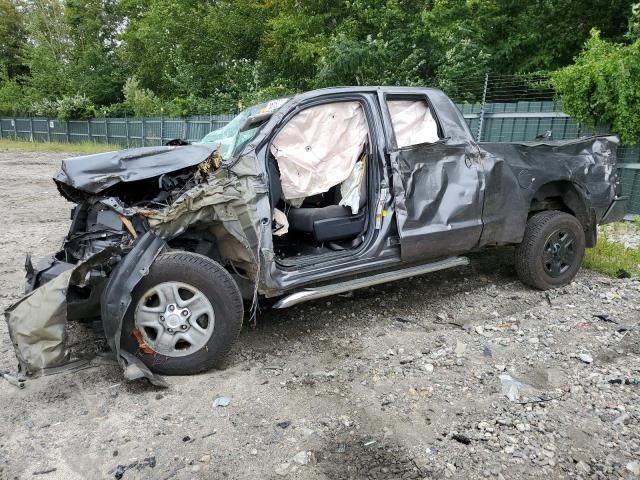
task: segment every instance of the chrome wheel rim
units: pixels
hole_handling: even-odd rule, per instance
[[[573,233],[563,230],[556,230],[548,237],[545,243],[542,262],[545,272],[552,277],[558,277],[565,273],[574,263],[576,254],[575,247],[575,239]]]
[[[148,290],[138,301],[134,314],[134,324],[144,343],[154,351],[160,354],[171,357],[181,357],[192,354],[206,346],[213,334],[215,319],[213,308],[207,297],[198,289],[190,285],[179,282],[165,282],[157,285]]]

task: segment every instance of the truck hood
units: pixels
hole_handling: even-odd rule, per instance
[[[199,144],[195,145],[142,147],[71,158],[63,160],[60,171],[54,176],[54,180],[64,194],[67,190],[66,186],[85,193],[98,194],[115,185],[122,182],[132,182],[152,178],[199,164],[211,156],[215,149],[214,145]]]

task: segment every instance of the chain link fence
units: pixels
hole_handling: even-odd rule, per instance
[[[506,142],[573,139],[596,133],[610,133],[602,126],[590,127],[580,124],[562,111],[562,102],[557,100],[547,75],[501,76],[486,75],[480,78],[470,79],[445,87],[445,91],[457,104],[478,142]],[[105,143],[126,147],[152,146],[161,145],[169,140],[179,138],[189,141],[197,141],[213,130],[224,127],[235,115],[212,115],[181,118],[148,117],[142,118],[100,118],[88,120],[61,121],[43,118],[0,118],[0,138],[23,139],[36,142],[49,141],[75,143],[88,142]],[[640,145],[622,145],[618,152],[618,165],[623,193],[630,196],[629,213],[640,214]]]

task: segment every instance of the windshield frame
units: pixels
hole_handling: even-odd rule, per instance
[[[207,133],[200,141],[192,143],[212,146],[218,151],[224,163],[236,157],[253,138],[258,134],[260,130],[277,111],[286,103],[290,100],[290,97],[284,97],[251,106],[241,112],[225,125],[220,128]]]

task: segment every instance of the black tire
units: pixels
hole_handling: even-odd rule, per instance
[[[205,256],[186,252],[169,252],[159,256],[152,265],[148,274],[141,280],[132,293],[132,302],[124,318],[121,339],[121,348],[139,357],[153,372],[169,375],[179,375],[194,374],[222,366],[223,360],[237,339],[242,326],[244,310],[241,294],[233,278],[221,265]],[[165,282],[179,282],[197,288],[210,301],[215,317],[213,333],[204,347],[186,356],[174,357],[163,355],[154,351],[147,345],[141,345],[139,341],[140,334],[134,335],[135,325],[134,314],[139,301],[145,293],[155,286]]]
[[[528,219],[522,243],[518,245],[515,255],[515,267],[521,281],[526,284],[542,290],[546,290],[564,286],[570,283],[579,271],[585,253],[585,234],[581,224],[574,216],[561,211],[544,211],[535,214]]]

